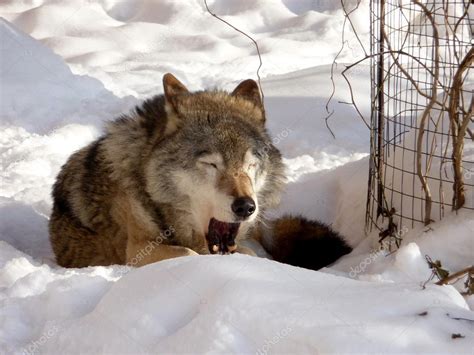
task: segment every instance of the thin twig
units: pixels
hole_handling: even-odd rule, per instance
[[[432,196],[429,185],[427,181],[426,174],[422,170],[422,146],[427,120],[436,102],[437,90],[437,83],[439,79],[439,39],[438,30],[432,14],[425,5],[418,0],[411,0],[421,8],[430,22],[433,30],[434,48],[434,72],[433,83],[431,89],[431,97],[427,105],[422,114],[419,125],[419,129],[417,138],[416,166],[416,172],[425,193],[425,209],[424,224],[428,225],[431,221]]]
[[[206,9],[209,13],[211,15],[217,19],[221,21],[236,31],[240,33],[252,41],[256,48],[259,60],[259,65],[257,69],[256,73],[258,80],[259,87],[262,99],[262,103],[264,103],[264,94],[261,83],[260,70],[263,64],[259,47],[256,41],[249,35],[228,22],[217,15],[210,10],[207,3],[207,0],[204,0],[204,2]],[[264,110],[264,106],[263,104],[263,108]]]
[[[461,62],[453,78],[452,86],[450,91],[449,110],[448,109],[449,118],[452,130],[451,132],[453,141],[453,149],[452,154],[454,177],[453,190],[454,190],[452,203],[455,210],[457,210],[463,206],[465,202],[464,189],[464,183],[462,171],[462,159],[464,143],[464,138],[472,115],[473,105],[472,96],[470,107],[467,114],[459,121],[457,111],[462,88],[462,79],[464,72],[468,70],[474,61],[474,50],[472,47]]]
[[[341,0],[341,4],[344,14],[344,18],[341,35],[341,47],[336,55],[333,60],[332,65],[331,63],[330,77],[332,88],[331,93],[326,103],[325,108],[328,115],[325,118],[325,123],[327,128],[335,140],[335,135],[329,125],[329,118],[333,116],[334,110],[329,111],[329,105],[335,95],[336,89],[334,78],[334,68],[337,67],[337,60],[347,44],[347,40],[345,38],[345,34],[347,22],[349,23],[357,40],[363,51],[366,57],[367,56],[367,52],[364,46],[357,33],[350,17],[350,15],[358,9],[362,0],[357,0],[355,7],[348,12],[345,5],[344,0]],[[351,97],[353,97],[352,91],[352,87],[349,81],[345,78],[351,93]],[[370,127],[367,123],[362,115],[360,115],[366,125],[370,130]],[[359,111],[354,101],[351,103],[359,113]]]
[[[466,274],[473,274],[474,272],[474,266],[470,266],[468,267],[450,275],[442,279],[435,283],[437,285],[444,285],[449,283],[454,280],[456,280],[462,277]]]

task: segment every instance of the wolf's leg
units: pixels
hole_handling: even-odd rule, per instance
[[[248,255],[253,256],[257,256],[257,254],[250,248],[245,246],[239,245],[237,248],[236,252],[239,253]]]
[[[194,250],[181,246],[174,246],[163,244],[155,239],[151,238],[152,235],[157,235],[156,231],[153,231],[146,227],[146,223],[143,223],[130,208],[130,201],[126,198],[121,200],[117,200],[114,210],[115,215],[119,218],[126,220],[126,264],[132,266],[141,266],[163,260],[183,256],[198,255]]]
[[[150,241],[144,241],[138,242],[129,239],[127,246],[126,257],[126,261],[127,265],[139,267],[148,264],[163,260],[184,256],[198,255],[196,252],[188,248],[180,246],[161,245],[156,242]]]
[[[55,207],[51,216],[49,225],[50,239],[57,263],[61,266],[66,267],[83,267],[99,265],[123,264],[125,260],[125,253],[123,249],[116,245],[112,242],[117,238],[111,238],[104,234],[98,234],[83,226],[77,218],[73,217],[68,213],[59,213]],[[123,250],[123,254],[119,251]]]

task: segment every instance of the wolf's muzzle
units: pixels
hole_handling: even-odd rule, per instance
[[[241,218],[246,218],[253,214],[254,213],[256,209],[256,205],[253,199],[249,197],[241,197],[235,199],[231,206],[232,210],[236,216],[240,217]]]

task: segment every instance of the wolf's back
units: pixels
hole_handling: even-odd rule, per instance
[[[100,233],[104,231],[113,231],[115,226],[109,215],[111,199],[115,192],[116,187],[109,178],[109,173],[107,165],[104,161],[102,147],[104,139],[100,138],[73,154],[62,167],[53,188],[53,208],[49,223],[50,239],[58,264],[67,267],[80,267],[94,265],[107,265],[121,262],[124,256],[109,252],[116,249],[107,244],[107,233]]]

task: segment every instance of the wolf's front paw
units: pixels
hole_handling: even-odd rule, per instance
[[[243,246],[239,246],[241,245],[237,246],[236,251],[238,253],[254,256],[257,256],[257,254],[250,248]]]
[[[184,247],[183,246],[181,250],[182,256],[193,256],[200,255],[197,252],[189,248]]]

